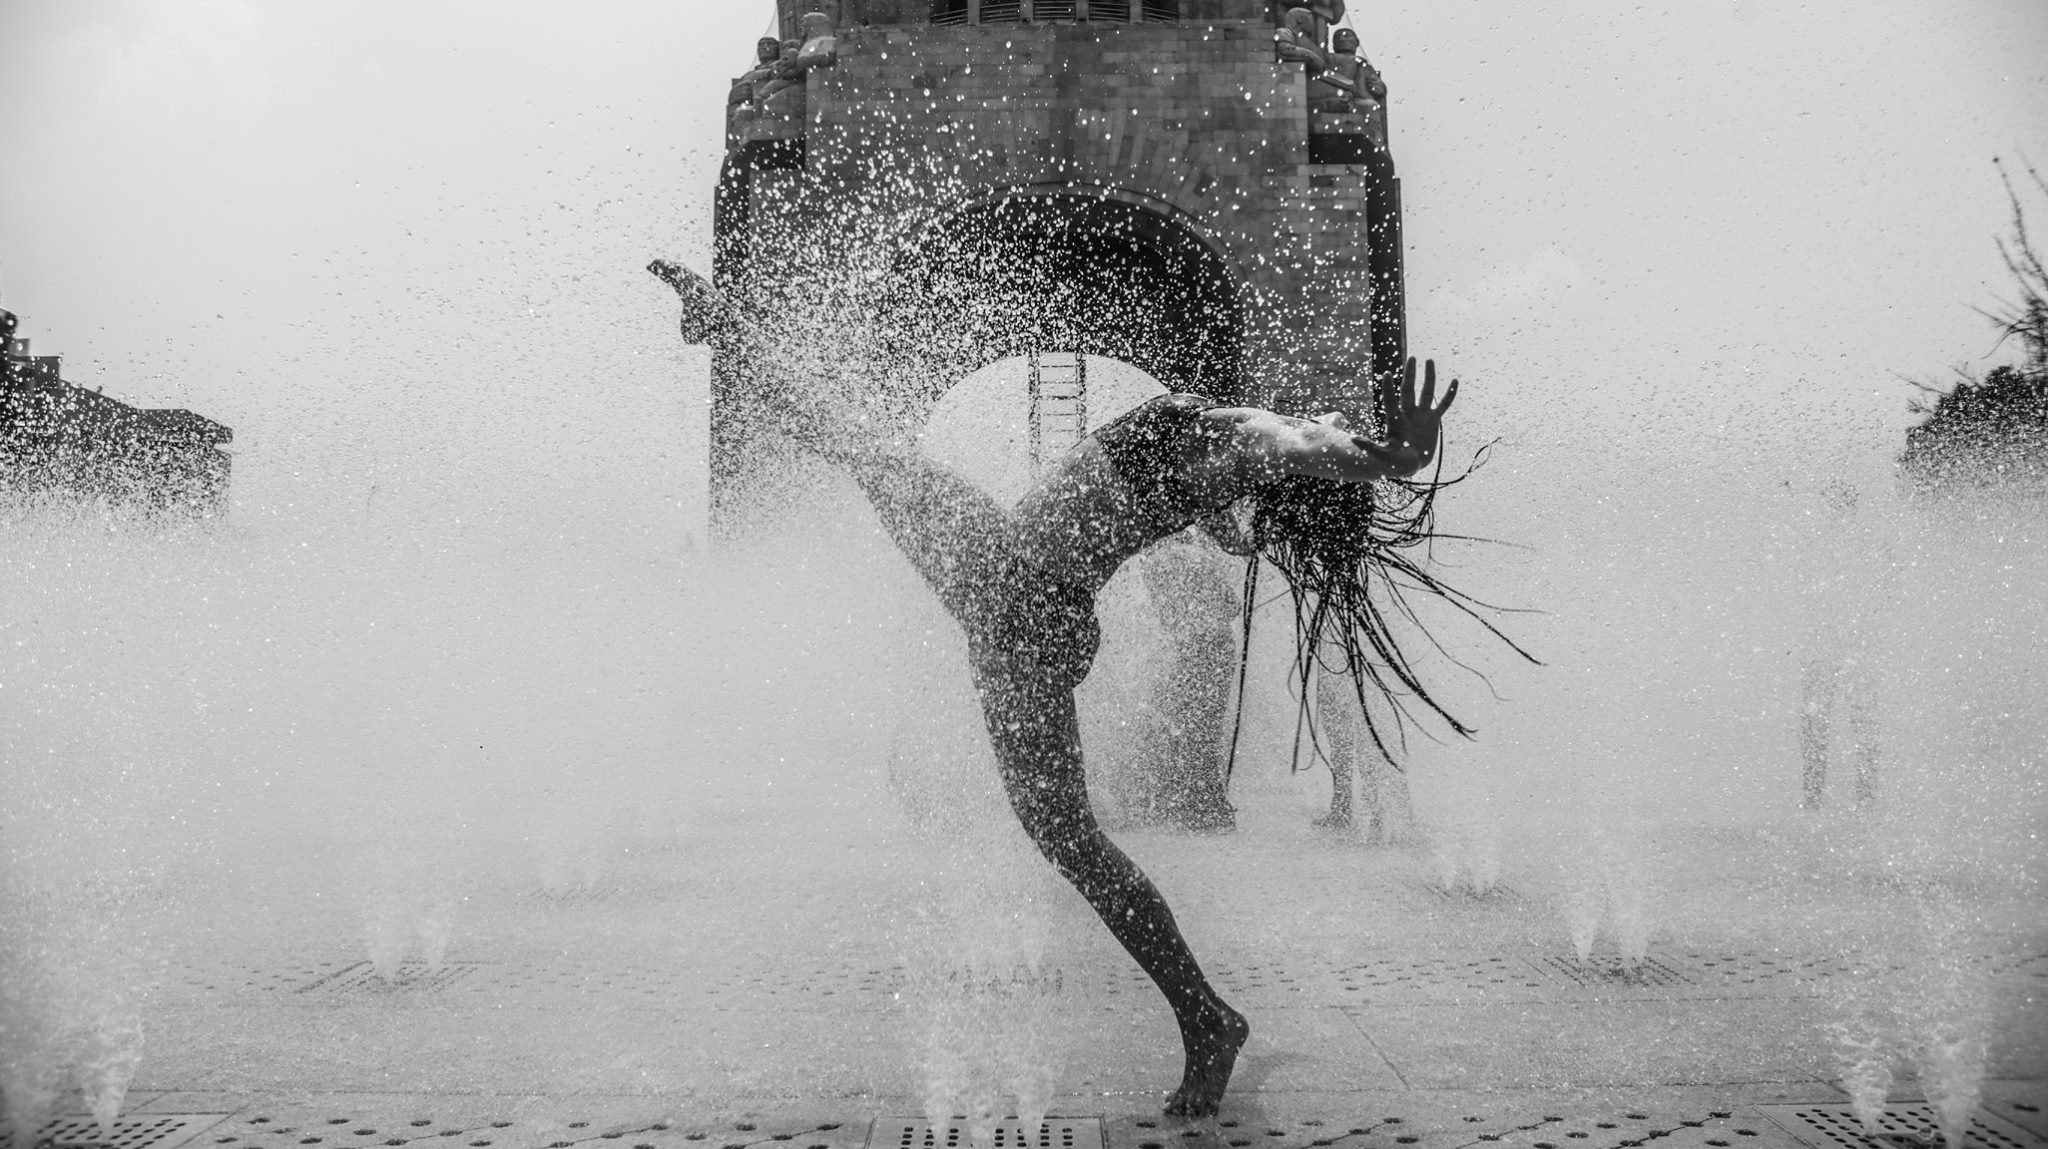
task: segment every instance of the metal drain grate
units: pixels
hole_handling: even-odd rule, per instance
[[[1880,1123],[1882,1138],[1870,1137],[1848,1104],[1762,1105],[1757,1108],[1805,1144],[1822,1149],[1896,1149],[1900,1146],[1942,1146],[1933,1107],[1922,1102],[1886,1105]],[[1963,1149],[2042,1149],[2048,1142],[1999,1117],[1979,1110],[1971,1115]]]
[[[1485,992],[1502,989],[1537,988],[1540,983],[1524,962],[1501,956],[1491,956],[1474,959],[1452,958],[1418,960],[1380,959],[1337,968],[1335,974],[1339,991],[1348,994],[1380,990],[1445,989]]]
[[[1660,1149],[1808,1149],[1777,1126],[1755,1114],[1741,1115],[1734,1109],[1703,1111],[1616,1110],[1602,1107],[1568,1117],[1554,1112],[1539,1119],[1482,1113],[1463,1116],[1461,1120],[1471,1126],[1467,1136],[1457,1142],[1473,1149],[1633,1149],[1654,1143]],[[1394,1138],[1396,1146],[1426,1139],[1427,1129]],[[1500,1126],[1511,1119],[1516,1121],[1509,1129]]]
[[[346,961],[303,961],[272,967],[232,964],[210,964],[182,963],[173,967],[165,982],[165,990],[175,994],[212,997],[228,994],[295,992],[348,968],[354,964]]]
[[[812,1119],[699,1122],[682,1119],[660,1102],[616,1101],[594,1112],[558,1109],[526,1110],[526,1102],[452,1106],[449,1095],[357,1095],[347,1110],[308,1109],[289,1103],[266,1105],[251,1116],[240,1116],[205,1135],[192,1149],[766,1149],[860,1149],[869,1124]]]
[[[995,1124],[994,1149],[1104,1149],[1103,1133],[1100,1118],[1049,1117],[1028,1130],[1020,1120],[1011,1117]],[[866,1149],[954,1149],[971,1144],[968,1119],[958,1116],[938,1126],[923,1117],[883,1117],[876,1120],[871,1129]]]
[[[69,1149],[173,1149],[224,1120],[227,1114],[169,1114],[122,1118],[113,1123],[111,1137],[103,1137],[96,1121],[84,1115],[55,1118],[44,1125],[37,1135],[36,1146]],[[0,1149],[16,1149],[13,1137],[4,1124],[0,1124]]]
[[[1994,973],[2003,976],[2025,977],[2048,980],[2048,954],[2033,954],[2029,955],[2010,955],[1991,958]]]
[[[1983,1105],[1984,1109],[2038,1137],[2048,1140],[2048,1096],[2043,1096],[2043,1088],[2040,1082],[1985,1082]]]
[[[1864,970],[1851,959],[1838,955],[1808,957],[1759,952],[1751,950],[1728,953],[1708,953],[1685,951],[1684,956],[1699,973],[1703,982],[1730,991],[1743,992],[1743,986],[1792,991],[1812,991],[1822,981],[1838,977],[1849,978],[1860,976]]]
[[[1552,956],[1535,960],[1537,968],[1554,979],[1567,980],[1583,987],[1644,986],[1681,986],[1691,984],[1693,979],[1687,972],[1663,958],[1651,956],[1632,966],[1613,956],[1597,956],[1582,962],[1575,957]]]
[[[372,962],[362,961],[300,987],[297,992],[304,994],[337,995],[411,994],[440,991],[463,982],[484,967],[484,963],[446,963],[436,969],[423,962],[407,962],[399,965],[396,977],[388,980],[379,973]]]
[[[1432,880],[1426,880],[1419,884],[1422,890],[1441,902],[1479,906],[1490,905],[1509,905],[1521,903],[1524,899],[1516,890],[1504,884],[1493,884],[1482,891],[1465,882],[1448,885]]]

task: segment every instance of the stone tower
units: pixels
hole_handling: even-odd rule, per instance
[[[971,370],[1004,357],[1044,350],[1114,356],[1142,369],[1172,388],[1299,413],[1362,409],[1373,374],[1396,369],[1405,353],[1398,184],[1386,142],[1385,88],[1341,20],[1344,0],[778,0],[781,40],[763,39],[755,68],[734,83],[716,215],[716,280],[727,290],[775,291],[778,280],[803,276],[842,235],[890,249],[880,264],[898,329],[922,333],[900,341],[902,365],[934,397]],[[713,501],[743,482],[745,366],[725,360],[713,367]],[[897,231],[873,226],[876,218],[904,221]]]

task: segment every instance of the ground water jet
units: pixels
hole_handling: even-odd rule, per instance
[[[257,868],[227,845],[247,823],[200,812],[189,843],[154,818],[223,792],[237,814],[277,818],[309,799],[346,811],[350,837],[300,847],[322,859],[347,859],[338,892],[352,953],[369,949],[358,908],[387,857],[401,891],[442,880],[470,892],[505,857],[528,885],[547,885],[548,853],[600,859],[561,864],[574,884],[644,838],[636,819],[602,811],[664,798],[685,815],[713,801],[658,768],[723,753],[735,769],[800,784],[778,801],[794,821],[848,816],[804,813],[819,779],[755,760],[820,752],[798,740],[731,734],[719,707],[780,713],[860,712],[833,763],[869,762],[880,790],[895,715],[932,692],[911,673],[939,665],[924,648],[898,648],[868,701],[832,679],[876,664],[858,645],[871,632],[933,633],[932,608],[849,508],[851,493],[814,473],[803,479],[842,501],[744,576],[708,572],[690,593],[650,574],[623,576],[513,533],[461,531],[419,510],[419,537],[454,540],[454,554],[393,535],[393,523],[336,538],[332,521],[302,533],[148,537],[27,520],[18,525],[10,573],[13,675],[68,695],[121,699],[93,722],[56,707],[15,726],[9,761],[102,762],[84,775],[57,775],[60,790],[137,831],[126,862],[167,859],[174,902],[213,892]],[[1856,912],[1787,927],[1780,944],[1875,955],[1933,969],[2010,935],[1970,919],[1988,885],[2024,893],[2040,866],[2023,836],[2040,794],[2029,773],[2038,602],[2025,577],[2039,566],[2025,519],[1958,522],[1954,515],[1908,520],[1910,584],[1935,588],[1898,614],[1883,799],[1873,812],[1827,806],[1816,820],[1799,813],[1798,678],[1790,649],[1750,663],[1768,682],[1775,746],[1769,759],[1718,758],[1681,736],[1634,755],[1570,759],[1615,794],[1612,826],[1661,839],[1695,821],[1819,828],[1824,851],[1809,859],[1793,838],[1762,843],[1814,877],[1761,881],[1754,891],[1793,904],[1810,889]],[[1962,963],[1959,978],[1874,978],[1886,1056],[1965,1108],[1991,1027],[1979,995],[1985,971]],[[1462,754],[1569,742],[1630,666],[1606,663],[1591,688],[1546,715],[1540,688],[1502,680],[1503,707],[1476,747],[1420,747],[1418,803],[1478,808],[1423,781]],[[1559,877],[1581,856],[1570,838],[1543,839],[1521,803],[1487,841],[1505,880],[1526,898],[1557,909],[1555,939],[1568,945]],[[1024,1032],[1062,1003],[1028,996],[952,1000],[954,1024],[913,1031],[938,1066],[975,1064],[960,1035],[992,1022]],[[1664,937],[1738,920],[1740,878],[1713,888],[1666,891],[1646,930],[1653,949]],[[645,635],[645,618],[696,619],[694,655],[748,668],[730,685],[705,684],[690,655]],[[1627,633],[1747,646],[1686,615],[1616,612]],[[1288,698],[1268,708],[1273,750],[1246,767],[1244,786],[1285,778]],[[35,850],[36,878],[60,889],[74,863],[118,856],[55,842]],[[98,988],[64,1006],[75,1019],[107,1012],[109,1049],[125,1049],[123,1010],[148,1022],[148,1004],[101,1006]],[[38,930],[96,931],[87,901],[65,895],[40,901]],[[146,784],[198,778],[197,793],[145,799],[122,781],[122,763],[186,763],[169,775],[133,769]],[[992,1061],[972,1070],[1028,1107],[1042,1080]],[[563,802],[596,787],[596,814],[573,813],[556,848],[536,844]],[[1649,691],[1631,706],[1681,722],[1695,694]],[[1669,583],[1688,592],[1744,585],[1726,565]],[[1531,767],[1508,761],[1476,793],[1512,795]],[[249,754],[257,740],[318,769],[280,771]],[[288,907],[322,887],[311,881],[243,904]],[[810,630],[808,664],[790,644],[761,652],[767,636]],[[688,594],[703,594],[743,620],[689,614]],[[458,901],[449,955],[481,924]],[[517,579],[484,573],[515,547],[528,553]],[[57,1051],[62,1038],[37,1056],[82,1062],[97,1081],[96,1054]],[[959,699],[941,731],[971,730],[971,701]],[[1074,1064],[1054,1036],[1033,1068]],[[458,733],[490,729],[492,753],[468,752]],[[1649,822],[1635,821],[1646,793],[1675,803]],[[148,973],[106,972],[104,987],[146,986]],[[804,567],[785,594],[759,572]],[[976,773],[958,749],[934,752],[941,766]],[[410,857],[396,852],[415,836],[448,844]],[[706,703],[660,685],[674,677],[720,701]],[[1306,825],[1315,805],[1288,797],[1285,815]],[[38,823],[60,838],[83,833],[81,823]],[[943,948],[903,951],[952,969]],[[992,958],[977,969],[999,977],[1016,970]],[[469,704],[511,686],[502,707]],[[1653,491],[1647,505],[1681,505],[1671,492]],[[1606,589],[1634,582],[1627,569],[1599,582]],[[591,754],[578,746],[594,736],[617,745]],[[725,776],[726,794],[763,792]],[[1765,633],[1785,621],[1771,615],[1748,624]],[[957,779],[922,791],[950,797]],[[1548,788],[1570,774],[1535,772]]]

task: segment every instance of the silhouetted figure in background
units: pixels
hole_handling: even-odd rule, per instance
[[[1821,507],[1803,540],[1802,567],[1807,581],[1802,590],[1809,623],[1801,659],[1801,703],[1799,736],[1803,808],[1814,811],[1823,805],[1830,767],[1846,758],[1853,770],[1852,795],[1857,806],[1869,806],[1877,800],[1879,754],[1873,654],[1871,636],[1878,572],[1871,563],[1880,558],[1859,515],[1859,491],[1845,480],[1831,479],[1820,490]]]
[[[1204,536],[1190,530],[1165,538],[1136,560],[1166,638],[1162,672],[1153,689],[1158,721],[1146,730],[1136,755],[1138,772],[1150,793],[1144,796],[1150,815],[1191,830],[1214,833],[1235,828],[1235,811],[1227,799],[1226,767],[1229,750],[1231,700],[1239,667],[1238,630],[1242,609],[1242,564],[1231,561]]]
[[[1365,816],[1364,838],[1368,845],[1387,846],[1411,843],[1416,836],[1407,777],[1364,743],[1359,730],[1362,721],[1357,694],[1349,677],[1316,671],[1317,727],[1332,776],[1332,799],[1330,809],[1316,824],[1329,829],[1350,829],[1354,824],[1353,787],[1356,778]]]

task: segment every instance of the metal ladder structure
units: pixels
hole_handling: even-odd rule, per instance
[[[1029,441],[1032,472],[1038,474],[1052,461],[1078,445],[1087,432],[1086,361],[1084,354],[1032,351],[1029,356]]]

